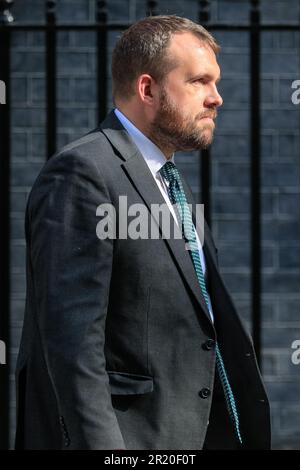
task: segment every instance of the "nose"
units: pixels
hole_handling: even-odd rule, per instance
[[[211,90],[211,91],[207,97],[206,102],[207,105],[211,107],[211,106],[215,106],[216,108],[222,105],[223,104],[223,100],[221,96],[218,91],[216,86],[215,85],[213,90]]]
[[[220,94],[216,88],[216,105],[217,107],[222,106],[223,102],[222,96]]]

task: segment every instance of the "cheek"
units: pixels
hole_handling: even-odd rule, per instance
[[[188,96],[188,90],[184,87],[180,81],[173,79],[174,80],[170,81],[169,85],[166,91],[170,99],[173,102],[179,105],[183,104],[186,100]]]
[[[191,119],[197,119],[197,118],[203,111],[203,102],[196,97],[198,96],[191,96],[186,99],[185,106],[182,106],[182,110],[183,108],[185,112],[190,118]]]
[[[201,112],[203,108],[203,93],[198,89],[194,87],[182,87],[174,81],[169,87],[167,91],[168,97],[171,103],[175,105],[179,113],[191,119],[196,118]]]
[[[189,107],[191,114],[196,113],[196,114],[203,109],[204,103],[204,99],[203,92],[200,90],[196,88],[190,88],[185,94],[185,105]]]

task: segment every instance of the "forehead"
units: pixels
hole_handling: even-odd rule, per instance
[[[177,70],[186,73],[198,73],[200,72],[219,75],[220,71],[214,51],[209,46],[204,44],[199,37],[187,32],[185,33],[174,34],[171,39],[169,47],[169,53],[176,59],[177,65]]]

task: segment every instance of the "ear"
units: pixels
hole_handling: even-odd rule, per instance
[[[155,99],[157,91],[157,86],[156,82],[153,77],[152,77],[148,74],[143,74],[138,77],[138,79],[136,83],[136,93],[139,98],[145,105],[149,105],[151,106],[155,103]]]

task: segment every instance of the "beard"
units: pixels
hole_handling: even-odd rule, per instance
[[[205,149],[210,145],[213,139],[213,133],[214,125],[206,123],[200,126],[198,122],[204,116],[216,117],[216,109],[211,109],[210,113],[206,112],[200,113],[195,119],[187,115],[183,115],[179,108],[170,98],[163,86],[160,93],[160,107],[154,119],[150,125],[149,134],[149,138],[161,148],[168,149],[172,151],[184,151],[200,149]]]

